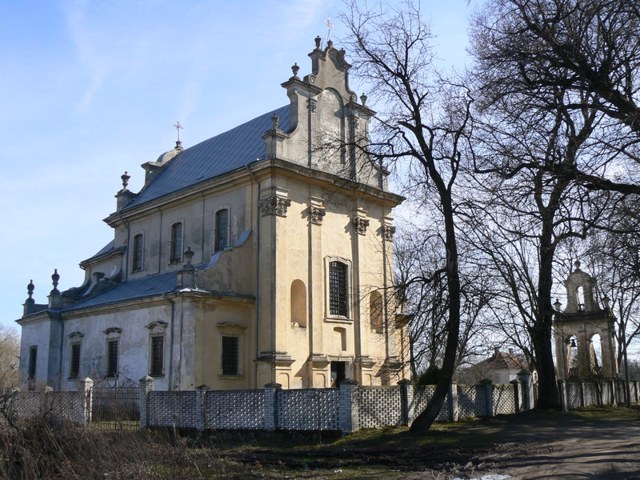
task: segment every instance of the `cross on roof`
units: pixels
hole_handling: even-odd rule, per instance
[[[177,141],[180,142],[180,130],[184,128],[180,123],[181,122],[177,121],[176,124],[172,125],[176,128],[177,132]]]

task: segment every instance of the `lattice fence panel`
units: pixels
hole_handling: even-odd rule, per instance
[[[511,414],[515,413],[515,393],[513,385],[509,384],[504,385],[494,385],[493,398],[494,415],[503,414]]]
[[[235,429],[258,430],[264,427],[264,390],[239,390],[237,391],[208,391],[206,394],[206,429]]]
[[[375,428],[385,426],[396,426],[402,424],[400,387],[359,387],[356,392],[356,400],[358,408],[359,420],[360,428]]]
[[[482,388],[476,385],[458,385],[458,410],[459,418],[469,418],[484,414],[485,406],[485,398],[482,392]]]
[[[45,393],[43,392],[27,391],[29,392],[14,392],[11,398],[11,413],[15,415],[16,418],[23,419],[32,418],[41,415],[44,404],[44,399]]]
[[[278,428],[289,430],[339,430],[339,389],[306,389],[304,390],[279,390],[278,395],[279,414],[278,419]]]
[[[409,418],[410,422],[414,420],[417,415],[425,409],[435,390],[435,386],[426,386],[424,387],[414,387],[413,393],[413,397],[410,403],[409,408]]]
[[[149,426],[175,426],[179,428],[197,428],[198,424],[196,401],[197,401],[197,391],[152,391],[147,395],[148,407],[148,420]]]
[[[414,389],[414,393],[413,400],[409,407],[409,417],[411,422],[420,413],[425,409],[435,390],[435,385],[429,385],[422,387],[418,387]],[[451,417],[451,410],[450,405],[449,396],[448,393],[441,410],[436,418],[436,422],[447,422]]]
[[[45,410],[44,411],[45,415],[50,415],[54,418],[61,420],[66,420],[80,423],[84,422],[83,415],[86,399],[77,392],[69,391],[51,391],[46,394]]]
[[[583,390],[584,400],[585,406],[598,405],[599,401],[599,396],[598,391],[597,384],[590,382],[583,384]]]
[[[581,405],[581,401],[580,384],[576,383],[566,383],[567,403],[567,408],[570,409],[579,408]]]

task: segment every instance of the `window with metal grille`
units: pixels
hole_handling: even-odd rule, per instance
[[[143,271],[143,252],[144,240],[142,234],[139,234],[134,237],[133,247],[133,251],[132,272]]]
[[[348,266],[344,263],[337,261],[333,261],[329,263],[329,294],[330,314],[348,317],[348,285],[347,280]]]
[[[222,336],[222,375],[239,375],[239,337],[233,336]]]
[[[118,372],[118,340],[109,340],[107,344],[107,377],[115,377]]]
[[[228,247],[228,235],[229,213],[229,209],[223,209],[216,212],[215,225],[215,241],[214,250],[217,251],[223,250]]]
[[[33,380],[36,375],[37,353],[37,346],[31,346],[29,350],[28,374],[28,379]]]
[[[80,348],[80,344],[75,343],[71,345],[71,360],[70,367],[69,378],[74,378],[72,379],[78,378],[79,374],[80,366],[80,355],[81,351]]]
[[[183,249],[182,245],[183,243],[183,225],[181,221],[172,225],[171,232],[171,240],[170,263],[176,263],[182,261]]]
[[[150,372],[150,376],[163,376],[164,342],[164,336],[151,336],[151,351]]]

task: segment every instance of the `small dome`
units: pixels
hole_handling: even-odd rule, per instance
[[[183,151],[183,149],[180,141],[176,142],[176,146],[172,149],[160,155],[157,160],[156,163],[161,164],[167,163],[171,160],[181,152]]]

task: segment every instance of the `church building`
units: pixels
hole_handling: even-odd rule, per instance
[[[323,49],[319,36],[311,53],[311,73],[301,78],[297,64],[292,67],[292,76],[282,84],[289,99],[286,105],[186,149],[178,141],[173,149],[142,165],[146,182],[137,194],[129,190],[126,171],[116,198],[116,210],[103,220],[113,229],[113,240],[79,265],[86,272],[83,284],[60,293],[58,271],[52,275],[53,285],[46,304],[35,303],[33,282],[29,283],[23,315],[18,321],[22,329],[20,368],[22,389],[74,390],[79,378],[137,380],[150,374],[157,390],[190,390],[204,384],[214,389],[253,389],[275,381],[285,388],[318,388],[335,386],[342,379],[352,379],[363,385],[390,385],[408,376],[409,341],[406,321],[394,299],[392,252],[392,211],[404,198],[387,190],[387,171],[367,155],[369,121],[374,113],[348,86],[348,68],[344,50],[337,50],[329,40]]]

